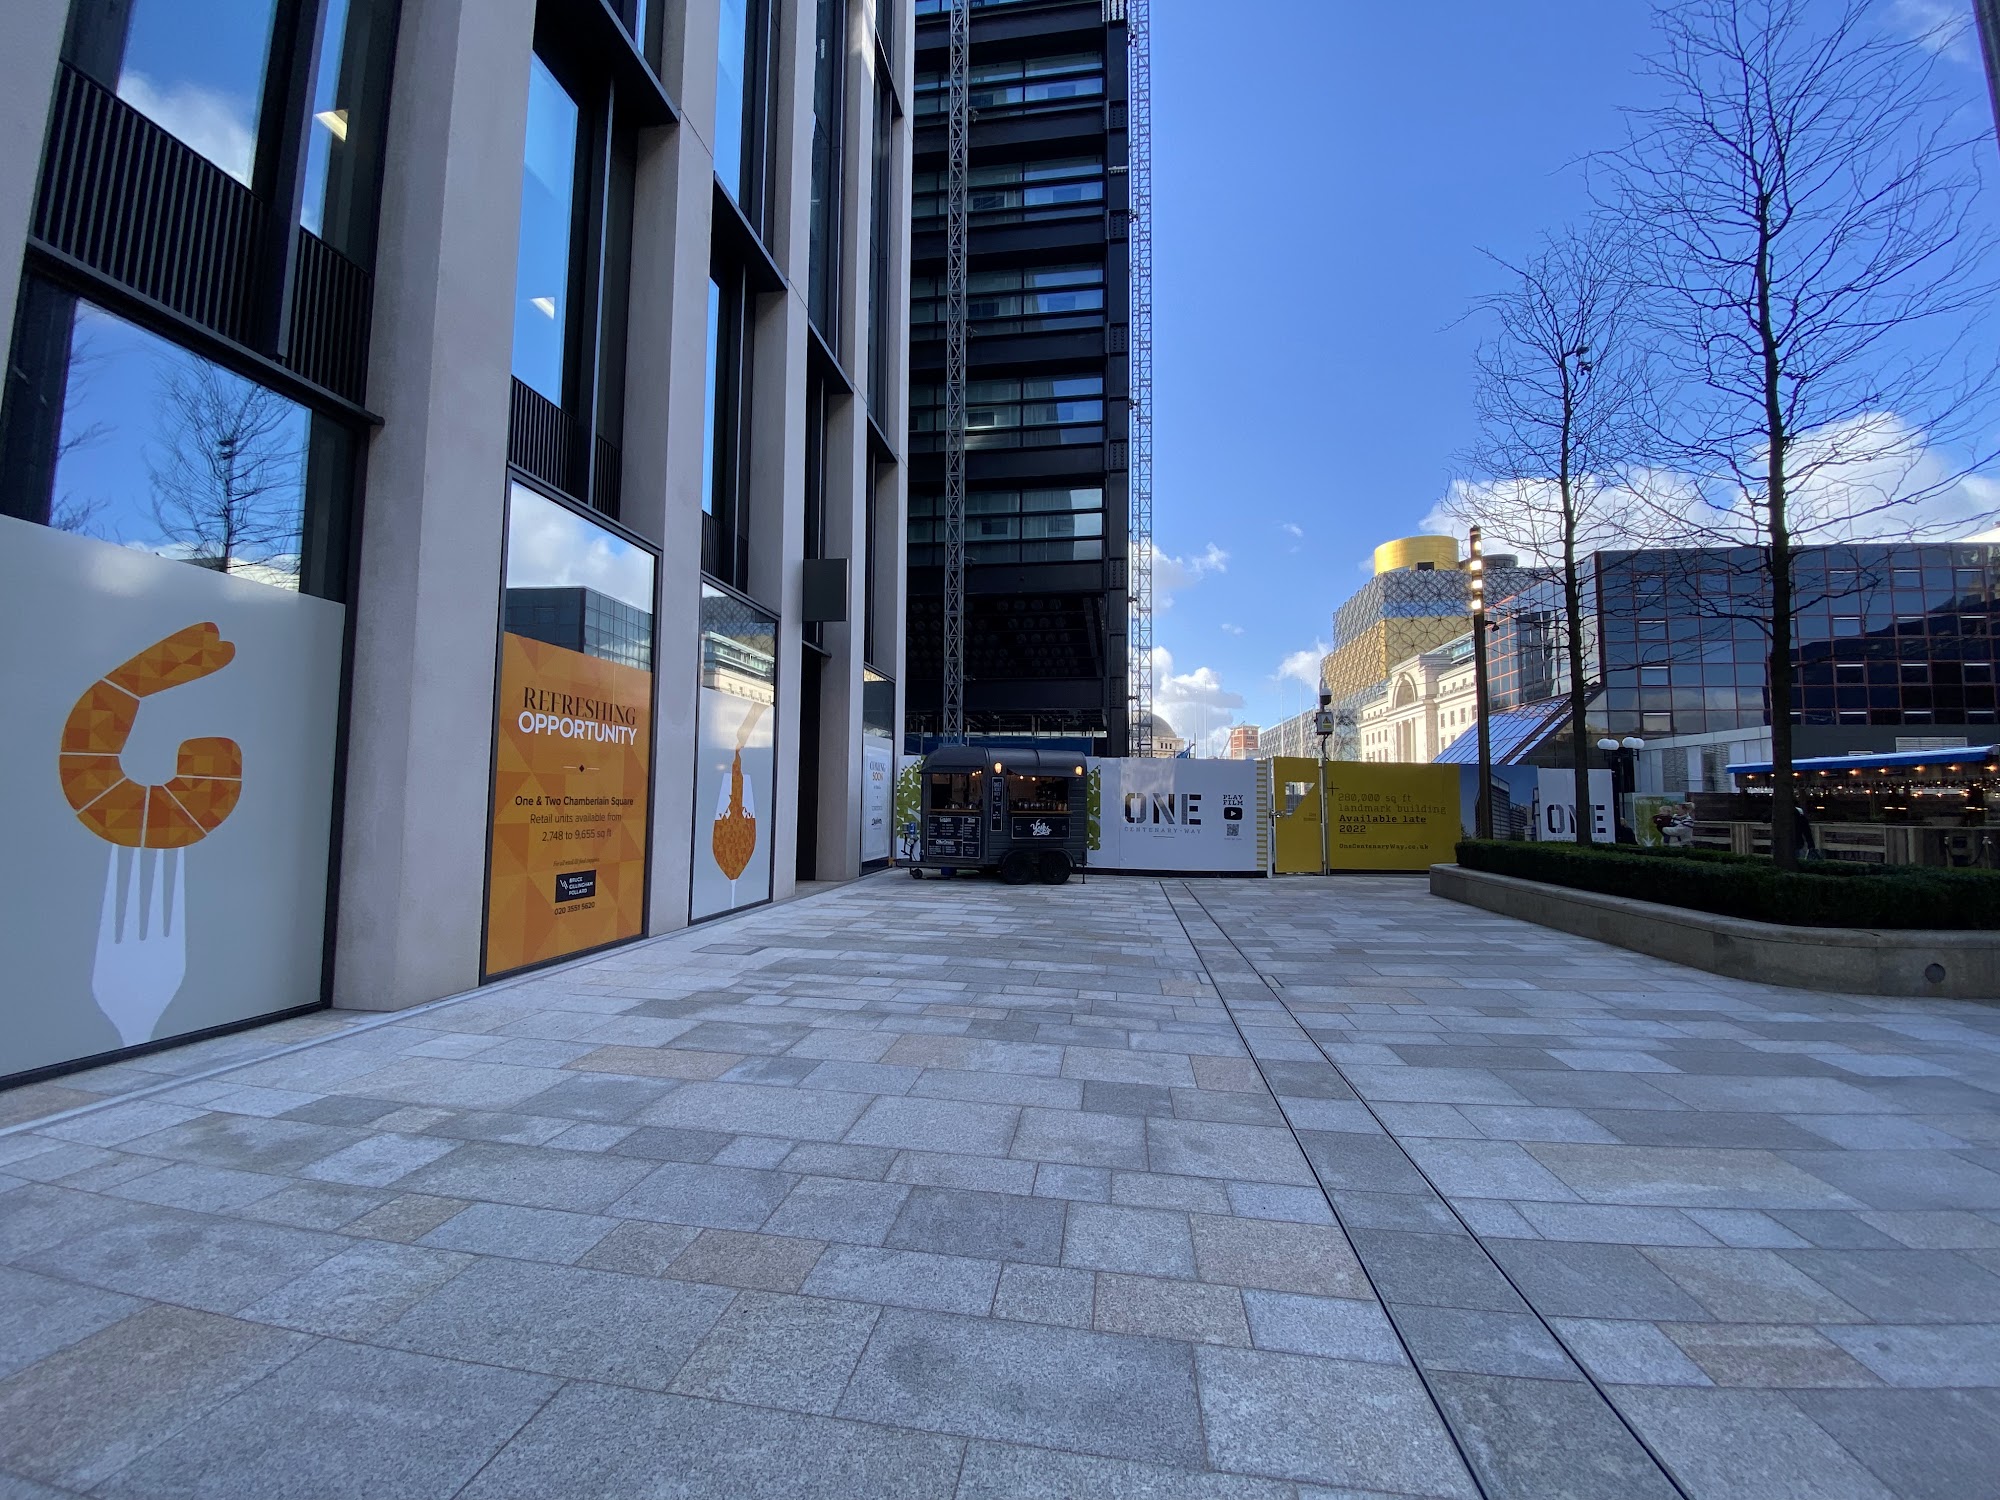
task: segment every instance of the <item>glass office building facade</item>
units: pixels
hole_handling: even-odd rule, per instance
[[[966,730],[975,740],[1054,741],[1106,755],[1124,755],[1129,739],[1127,620],[1128,443],[1127,71],[1124,8],[1059,0],[971,0],[970,98],[965,675]],[[949,6],[926,2],[917,6],[913,210],[911,476],[908,528],[909,749],[922,749],[937,732],[942,697],[945,405],[944,383]]]
[[[0,619],[18,651],[0,765],[19,795],[0,955],[31,997],[0,1038],[0,1080],[325,1004],[394,1009],[861,869],[867,748],[900,714],[911,76],[909,0],[626,0],[500,8],[475,0],[22,0],[9,10],[0,110],[22,147],[0,162],[0,322],[10,341],[0,402]],[[722,725],[707,621],[721,608],[762,622],[756,712]],[[519,809],[558,805],[561,839]],[[706,769],[727,738],[721,805]]]
[[[1987,542],[1850,545],[1806,548],[1796,556],[1791,711],[1799,757],[1897,749],[1912,741],[1944,739],[1984,744],[1995,737],[2000,548]],[[1668,549],[1600,552],[1593,560],[1587,587],[1586,647],[1593,674],[1592,728],[1616,738],[1644,738],[1641,790],[1726,790],[1723,765],[1768,754],[1772,705],[1769,683],[1768,582],[1755,549]],[[1501,711],[1568,691],[1559,593],[1551,583],[1505,596],[1495,607],[1493,706]]]

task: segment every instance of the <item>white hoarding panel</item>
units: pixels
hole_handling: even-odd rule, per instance
[[[11,789],[4,870],[0,875],[0,953],[9,1001],[0,1036],[0,1076],[311,1004],[320,999],[343,607],[293,591],[11,518],[0,518],[0,632],[11,652],[5,713],[0,713],[0,783]]]
[[[1093,763],[1099,773],[1098,820],[1101,847],[1092,853],[1092,864],[1105,869],[1232,873],[1261,872],[1257,820],[1258,763],[1249,761],[1148,759],[1105,759]]]
[[[862,744],[862,774],[863,778],[861,855],[863,862],[888,860],[892,847],[891,821],[893,806],[895,751],[893,739],[864,734]]]
[[[1574,773],[1569,768],[1540,768],[1535,823],[1535,839],[1550,841],[1576,841],[1576,811],[1574,801]],[[1592,803],[1592,842],[1612,842],[1614,838],[1612,815],[1612,777],[1609,770],[1589,770],[1589,786]]]
[[[695,805],[695,832],[691,916],[697,920],[770,899],[772,892],[771,821],[775,812],[773,714],[767,705],[725,690],[704,686],[699,693]]]

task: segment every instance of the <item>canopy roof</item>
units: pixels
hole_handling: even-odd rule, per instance
[[[2000,762],[2000,745],[1982,745],[1880,753],[1864,753],[1794,760],[1794,771],[1805,772],[1886,769],[1939,769],[1992,767]],[[1769,774],[1774,770],[1772,761],[1730,764],[1726,769],[1730,775],[1752,775]]]
[[[1489,722],[1491,763],[1498,765],[1513,764],[1537,748],[1548,732],[1558,726],[1567,712],[1569,701],[1565,698],[1545,701],[1491,715]],[[1478,764],[1476,725],[1463,732],[1435,757],[1434,764]]]

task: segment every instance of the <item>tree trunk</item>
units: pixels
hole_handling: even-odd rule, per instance
[[[1574,803],[1576,811],[1575,841],[1586,845],[1593,841],[1594,817],[1589,788],[1589,755],[1591,747],[1587,727],[1588,691],[1583,668],[1584,655],[1582,636],[1583,612],[1580,574],[1573,537],[1566,546],[1564,588],[1569,680],[1569,718],[1573,747]]]
[[[1764,394],[1767,447],[1766,489],[1768,549],[1767,560],[1771,587],[1769,681],[1773,771],[1772,778],[1771,859],[1779,870],[1796,870],[1798,860],[1792,722],[1792,624],[1793,602],[1792,541],[1789,531],[1786,460],[1789,433],[1782,393],[1782,352],[1772,308],[1769,218],[1772,206],[1767,195],[1759,204],[1761,235],[1757,261],[1758,328],[1764,359]]]

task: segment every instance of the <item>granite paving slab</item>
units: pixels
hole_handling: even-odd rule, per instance
[[[496,986],[410,1016],[305,1018],[0,1094],[0,1496],[510,1496],[1149,1497],[1153,1500],[1630,1496],[1643,1500],[1960,1500],[2000,1470],[2000,1007],[1808,994],[1728,981],[1446,903],[1394,876],[1260,882],[1096,878],[1059,888],[903,880],[892,873]]]

